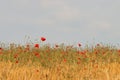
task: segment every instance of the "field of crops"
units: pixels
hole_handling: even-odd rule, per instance
[[[43,37],[39,40],[41,40],[41,43],[35,43],[23,45],[18,45],[13,43],[8,45],[7,46],[1,43],[0,46],[0,80],[120,80],[120,50],[115,47],[113,47],[109,45],[96,44],[95,46],[89,47],[88,46],[82,47],[82,44],[80,43],[73,45],[55,44],[56,45],[52,46],[49,44],[41,44],[47,39]]]

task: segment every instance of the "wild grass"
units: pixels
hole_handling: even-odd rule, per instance
[[[100,44],[90,47],[84,47],[84,48],[80,45],[76,46],[70,45],[66,46],[62,44],[63,45],[55,45],[52,47],[49,45],[48,44],[36,46],[36,44],[32,45],[34,44],[21,45],[11,44],[6,47],[2,45],[1,44],[0,51],[0,80],[120,80],[120,50],[114,47],[110,46],[107,45],[107,46]]]

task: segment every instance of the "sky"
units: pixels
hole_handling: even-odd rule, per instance
[[[14,42],[15,43],[24,43],[28,40],[35,41],[40,39],[41,36],[46,37],[46,43],[59,43],[76,44],[74,43],[90,44],[99,43],[112,44],[117,45],[115,44],[120,44],[120,4],[120,0],[0,0],[0,42],[10,43]]]

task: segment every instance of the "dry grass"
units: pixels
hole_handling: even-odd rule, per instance
[[[21,67],[18,63],[17,66],[15,63],[9,62],[0,62],[0,80],[119,80],[120,78],[120,64],[118,63],[103,64],[97,63],[99,64],[87,64],[83,66],[81,65],[77,66],[79,65],[68,65],[70,66],[63,64],[56,64],[56,66],[49,68],[42,67],[41,65],[36,66],[32,65],[30,66],[29,64],[22,66]]]
[[[43,45],[42,47],[37,45],[36,47],[28,45],[26,46],[22,46],[13,44],[6,48],[2,46],[1,45],[0,52],[0,80],[120,80],[120,56],[120,50],[117,49],[109,46],[103,46],[99,45],[91,48],[87,47],[88,48],[76,47],[60,45],[57,45],[57,47],[51,47],[48,45]]]

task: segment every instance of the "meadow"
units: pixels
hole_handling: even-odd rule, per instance
[[[110,45],[97,44],[93,46],[89,47],[87,45],[84,47],[83,48],[81,43],[79,43],[76,45],[72,45],[56,44],[53,46],[52,46],[49,44],[42,44],[47,39],[43,37],[39,40],[41,40],[41,45],[40,43],[35,43],[22,45],[18,45],[13,43],[8,45],[7,46],[2,43],[0,45],[0,80],[120,80],[120,49],[117,49],[117,48]]]

